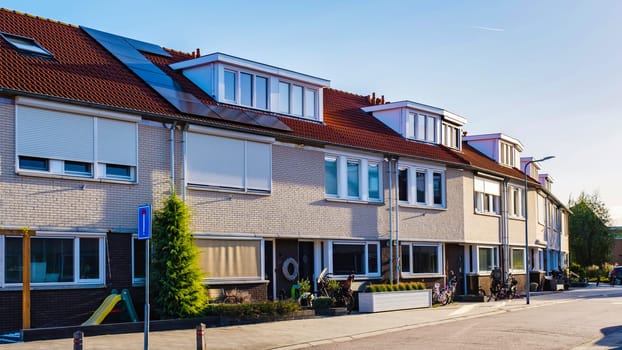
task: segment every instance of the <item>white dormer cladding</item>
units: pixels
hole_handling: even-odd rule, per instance
[[[186,77],[219,102],[231,104],[318,121],[323,121],[323,99],[322,88],[330,86],[330,81],[312,76],[240,58],[220,53],[214,53],[169,65],[172,69],[181,70]]]
[[[501,133],[495,134],[473,135],[465,136],[464,139],[470,145],[478,150],[501,165],[509,167],[520,168],[521,164],[520,152],[524,150],[520,141],[511,137]]]
[[[448,111],[438,108],[410,101],[401,101],[397,102],[370,106],[361,109],[365,112],[371,112],[373,116],[407,139],[434,144],[443,144],[449,147],[460,150],[461,148],[462,128],[466,123],[466,119]]]
[[[520,170],[523,171],[529,176],[535,179],[539,179],[539,170],[541,170],[541,167],[539,163],[535,162],[530,163],[528,167],[525,170],[525,164],[534,160],[534,158],[532,157],[523,157],[521,158],[520,159]]]

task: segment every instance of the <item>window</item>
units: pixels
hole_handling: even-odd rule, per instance
[[[461,129],[458,127],[450,124],[444,123],[442,125],[443,131],[442,135],[443,139],[443,144],[449,147],[460,150],[461,148]]]
[[[403,204],[425,206],[445,208],[445,179],[444,170],[432,168],[424,168],[423,166],[411,165],[400,165],[398,172],[398,185],[399,199]]]
[[[546,198],[539,194],[537,196],[537,201],[538,219],[538,223],[543,224],[545,224],[546,216]]]
[[[268,96],[268,79],[260,76],[256,76],[255,82],[255,86],[256,96],[255,94],[256,102],[255,107],[262,109],[268,109],[268,102],[267,104]]]
[[[247,106],[252,106],[253,88],[252,75],[247,73],[240,73],[240,83],[241,95],[241,99],[240,104]]]
[[[232,101],[230,102],[235,102],[236,100],[236,73],[232,71],[225,70],[224,72],[225,100]]]
[[[442,274],[442,244],[418,243],[407,243],[402,245],[402,254],[401,259],[402,273],[419,274]]]
[[[199,252],[199,263],[202,271],[206,279],[211,280],[259,280],[263,279],[261,259],[261,253],[263,241],[255,239],[237,239],[233,238],[223,239],[215,239],[198,237],[194,240]]]
[[[333,157],[325,157],[325,192],[327,196],[334,196],[334,197],[338,196],[337,170],[337,158]]]
[[[48,159],[42,158],[31,157],[23,156],[19,156],[19,168],[26,170],[45,171],[45,172],[49,171],[49,163]]]
[[[133,251],[132,260],[133,283],[138,284],[144,283],[145,279],[145,264],[146,260],[145,256],[146,248],[145,244],[146,240],[140,240],[135,237],[132,240],[132,253]]]
[[[48,235],[40,233],[36,236],[31,238],[31,283],[44,285],[55,284],[104,283],[104,237],[97,235],[88,236],[54,235]],[[4,264],[4,281],[0,281],[0,284],[22,284],[22,237],[0,237],[0,244],[3,248],[4,262],[0,256],[0,266]]]
[[[379,164],[375,163],[368,163],[368,184],[369,200],[375,200],[379,201],[381,199],[380,192],[380,181]]]
[[[486,273],[492,271],[496,267],[498,267],[497,258],[497,248],[491,247],[478,247],[478,270],[481,274],[482,272]]]
[[[279,112],[301,117],[306,117],[315,119],[317,116],[317,91],[318,90],[298,85],[289,83],[283,81],[279,81]]]
[[[524,218],[524,205],[523,201],[524,201],[523,195],[524,189],[516,186],[509,186],[509,216],[517,218]]]
[[[412,130],[408,130],[407,133],[408,137],[413,138],[416,140],[421,141],[433,143],[439,143],[438,135],[438,131],[440,128],[440,118],[432,116],[413,112],[409,112],[409,120],[408,124]]]
[[[345,155],[327,155],[325,158],[325,193],[328,198],[334,198],[375,202],[382,201],[380,161],[374,160],[358,158]]]
[[[513,167],[515,164],[514,148],[513,146],[509,144],[504,142],[500,142],[499,145],[500,149],[499,150],[500,155],[499,160],[502,165]]]
[[[499,182],[487,179],[475,177],[474,180],[474,195],[475,203],[474,205],[476,213],[489,214],[499,215],[500,189],[500,184]]]
[[[215,189],[259,193],[271,193],[271,174],[272,166],[271,143],[274,139],[257,137],[258,142],[221,136],[204,134],[190,131],[187,135],[187,155],[188,184],[210,189]],[[190,130],[202,130],[199,126]]]
[[[137,122],[96,117],[63,111],[67,106],[51,103],[43,103],[32,100],[24,100],[27,104],[44,105],[54,109],[44,109],[18,103],[16,107],[16,141],[17,167],[19,172],[39,173],[129,181],[134,181],[137,162]],[[101,114],[101,111],[77,108],[79,113],[87,113]]]
[[[360,167],[358,162],[353,160],[347,160],[347,175],[348,187],[347,185],[348,191],[348,197],[357,198],[359,197],[359,169]]]
[[[92,170],[91,165],[90,163],[70,161],[65,161],[64,164],[64,172],[78,175],[82,175],[91,176],[92,174]]]
[[[515,271],[520,271],[525,270],[525,262],[524,264],[525,258],[524,249],[515,248],[511,248],[511,269]]]
[[[279,112],[287,114],[291,113],[290,112],[290,84],[288,83],[283,82],[279,82]]]
[[[52,56],[51,52],[45,49],[38,43],[34,39],[26,37],[5,33],[0,33],[0,36],[12,46],[18,50],[42,56]]]
[[[333,275],[347,275],[351,274],[360,275],[378,275],[380,270],[379,252],[380,250],[378,242],[332,242],[332,253]]]

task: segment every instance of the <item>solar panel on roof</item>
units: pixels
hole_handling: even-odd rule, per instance
[[[195,96],[189,92],[184,91],[183,87],[139,52],[140,51],[171,57],[166,51],[156,45],[108,33],[85,27],[80,27],[110,53],[158,93],[180,112],[199,116],[225,120],[250,125],[288,131],[292,130],[277,118],[273,116],[254,114],[250,114],[240,110],[218,107],[218,111],[214,111],[210,106],[204,104]]]

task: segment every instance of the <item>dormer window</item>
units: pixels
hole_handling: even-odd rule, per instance
[[[0,36],[13,47],[20,51],[34,54],[42,56],[46,56],[51,57],[53,54],[44,48],[32,38],[25,37],[6,33],[0,33]]]
[[[409,112],[408,118],[409,129],[413,129],[409,133],[410,138],[420,141],[432,143],[439,143],[438,137],[438,133],[440,121],[440,118],[430,115],[421,113]]]
[[[409,101],[401,101],[390,103],[378,104],[362,108],[363,112],[372,113],[374,117],[407,139],[422,142],[433,144],[443,144],[449,147],[460,150],[462,138],[461,136],[462,126],[466,123],[466,119],[457,115],[439,108],[434,107]]]
[[[182,70],[183,74],[217,101],[307,119],[322,121],[322,87],[329,87],[329,81],[299,73],[219,53],[216,53],[186,61],[172,64],[170,68]]]
[[[443,133],[442,131],[443,143],[445,146],[459,150],[461,149],[461,138],[462,132],[461,128],[448,123],[443,123],[442,125]]]
[[[508,167],[513,167],[515,164],[515,151],[513,146],[505,142],[500,141],[499,144],[499,162],[503,165],[510,166]]]

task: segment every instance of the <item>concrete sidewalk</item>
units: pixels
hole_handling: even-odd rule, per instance
[[[441,323],[478,317],[530,307],[537,307],[559,302],[550,300],[543,301],[533,300],[531,305],[525,305],[524,298],[511,301],[502,301],[486,303],[458,303],[436,308],[407,310],[388,312],[307,319],[215,328],[207,328],[206,333],[207,349],[301,349],[315,345],[339,342],[411,329]],[[196,331],[193,329],[172,331],[154,332],[149,333],[149,349],[155,350],[174,349],[196,349]],[[97,349],[143,349],[143,333],[84,337],[84,350]],[[0,350],[73,349],[72,339],[60,339],[56,340],[0,345]],[[580,349],[592,349],[600,346],[584,345]]]

